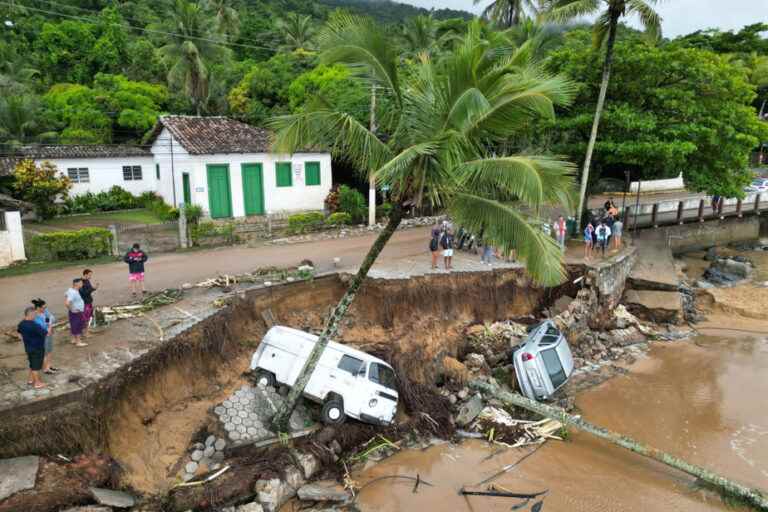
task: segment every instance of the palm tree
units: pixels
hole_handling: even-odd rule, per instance
[[[596,48],[601,48],[605,43],[605,57],[603,63],[601,84],[593,123],[582,171],[578,209],[576,213],[577,221],[581,227],[581,216],[584,208],[591,161],[597,137],[600,119],[603,111],[610,77],[613,53],[618,23],[622,17],[632,14],[637,14],[648,35],[655,40],[661,36],[661,19],[651,6],[656,4],[657,0],[548,0],[546,17],[556,22],[563,23],[589,15],[600,13],[593,27],[593,42]]]
[[[166,26],[168,42],[158,50],[169,71],[167,77],[170,86],[182,89],[191,99],[198,116],[209,95],[209,63],[222,57],[227,51],[216,42],[216,36],[211,29],[216,25],[201,3],[182,0],[175,0]]]
[[[398,65],[399,57],[387,34],[372,20],[343,15],[329,23],[319,37],[322,63],[343,63],[359,71],[355,76],[388,96],[395,121],[373,133],[349,113],[320,109],[272,119],[271,126],[276,132],[275,152],[291,153],[305,146],[327,147],[351,160],[358,169],[371,170],[377,185],[389,187],[393,208],[386,225],[370,249],[348,289],[331,314],[324,329],[286,401],[272,422],[275,429],[282,430],[330,338],[334,337],[340,323],[373,263],[400,223],[405,207],[429,205],[446,209],[455,221],[505,251],[515,248],[534,280],[550,286],[564,279],[562,256],[554,241],[541,230],[537,215],[545,203],[569,207],[573,166],[556,158],[534,155],[506,155],[498,149],[509,136],[536,119],[554,117],[554,106],[570,103],[575,87],[565,78],[547,75],[507,46],[495,47],[482,38],[480,22],[471,23],[462,42],[438,60],[422,53],[416,63],[407,70]]]
[[[0,91],[5,95],[17,94],[26,89],[30,81],[39,74],[39,71],[29,66],[29,59],[22,56],[9,44],[5,43],[0,43]]]
[[[307,15],[303,15],[293,12],[289,12],[282,18],[277,21],[277,29],[283,34],[284,42],[284,48],[290,51],[302,49],[312,49],[312,40],[315,34],[315,28],[311,16]]]
[[[441,22],[437,20],[431,15],[421,15],[410,18],[403,24],[402,31],[402,36],[404,45],[404,49],[407,55],[412,57],[420,53],[425,52],[430,53],[442,50],[451,40],[457,40],[457,35],[450,30],[444,31],[442,30]]]
[[[5,140],[5,144],[16,146],[28,142],[32,135],[38,132],[38,119],[40,111],[40,103],[36,97],[29,95],[11,95],[6,97],[0,97],[0,140]]]
[[[207,0],[207,9],[214,14],[216,21],[216,31],[220,34],[226,36],[232,41],[238,35],[240,26],[239,14],[236,9],[230,6],[230,0]]]
[[[482,15],[483,17],[496,23],[500,28],[509,28],[518,24],[526,15],[526,9],[530,9],[534,14],[538,14],[540,0],[493,0],[483,11]],[[483,0],[473,0],[474,5],[485,1]]]

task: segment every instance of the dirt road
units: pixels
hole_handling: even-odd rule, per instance
[[[236,274],[251,271],[258,267],[295,265],[304,259],[311,259],[319,273],[334,269],[334,258],[341,258],[341,267],[348,268],[359,265],[377,234],[356,237],[279,246],[266,245],[252,248],[241,246],[183,253],[150,254],[146,267],[146,285],[149,290],[159,290],[171,287],[178,287],[187,282],[195,283],[221,273]],[[70,267],[65,269],[48,271],[0,279],[0,288],[2,295],[0,302],[0,325],[14,324],[21,318],[22,312],[32,298],[40,297],[48,301],[51,308],[60,319],[64,313],[64,293],[71,283],[72,278],[79,277],[82,268]],[[93,266],[95,281],[100,283],[100,288],[95,296],[96,304],[113,304],[129,301],[127,265],[121,262]],[[429,228],[415,228],[397,232],[388,244],[379,259],[379,264],[423,254],[428,259],[427,246],[429,235]]]

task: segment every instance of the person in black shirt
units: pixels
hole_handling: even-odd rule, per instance
[[[33,386],[36,390],[47,387],[42,381],[39,374],[42,367],[45,354],[45,339],[48,332],[35,321],[36,312],[34,307],[27,307],[24,312],[24,319],[18,324],[17,331],[23,341],[29,364],[29,376],[28,385]]]
[[[79,290],[80,295],[84,303],[83,317],[84,325],[82,336],[85,338],[89,338],[88,330],[93,313],[93,294],[99,289],[99,282],[92,282],[93,273],[91,269],[86,269],[83,271],[82,286]]]

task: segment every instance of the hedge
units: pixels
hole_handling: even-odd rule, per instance
[[[108,229],[100,228],[85,228],[74,231],[61,231],[36,235],[31,238],[29,244],[29,259],[37,261],[47,261],[58,260],[67,261],[91,258],[111,253],[112,234]]]
[[[352,217],[349,213],[343,212],[337,212],[332,214],[327,218],[325,220],[326,225],[333,226],[348,225],[352,223]]]
[[[323,213],[317,212],[305,213],[295,214],[288,217],[288,228],[290,233],[295,234],[314,230],[323,226],[324,222],[324,217]]]

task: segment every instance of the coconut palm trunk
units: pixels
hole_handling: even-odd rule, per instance
[[[577,213],[577,221],[580,232],[582,225],[582,216],[585,208],[586,198],[586,192],[589,179],[591,161],[595,146],[601,117],[603,112],[610,78],[612,64],[614,44],[615,43],[618,21],[620,13],[613,10],[610,14],[610,20],[609,31],[606,43],[606,52],[603,64],[601,84],[594,118],[584,162],[580,185],[579,202]]]
[[[397,203],[392,209],[388,222],[371,247],[344,295],[331,313],[324,329],[285,400],[285,401],[272,420],[272,427],[274,432],[289,432],[288,423],[291,415],[297,404],[317,365],[322,354],[331,338],[337,334],[339,325],[355,298],[370,269],[400,224],[403,214],[403,207]]]
[[[768,510],[768,499],[762,490],[745,486],[727,479],[713,472],[701,467],[687,462],[670,454],[638,442],[628,437],[590,423],[579,417],[570,415],[560,408],[547,405],[524,397],[516,393],[507,392],[484,381],[471,381],[470,386],[477,389],[509,406],[516,406],[559,421],[567,426],[572,426],[616,445],[657,461],[693,476],[714,487],[725,495],[740,498],[760,510]]]

